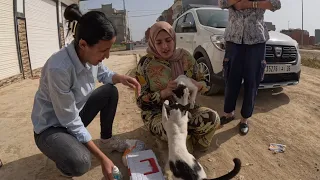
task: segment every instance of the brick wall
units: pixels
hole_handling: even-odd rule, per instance
[[[65,41],[64,28],[62,24],[59,25],[60,37],[60,43],[61,41],[60,47],[64,47],[65,45]]]
[[[30,63],[28,49],[27,37],[26,30],[26,23],[25,19],[18,19],[18,28],[19,38],[20,50],[20,54],[22,59],[22,63],[23,71],[26,79],[27,78],[31,78],[32,76],[32,71],[30,68]]]
[[[27,39],[26,28],[25,19],[19,19],[17,20],[18,24],[18,33],[20,49],[20,52],[19,52],[22,59],[22,66],[24,74],[25,78],[32,78],[32,71],[30,68],[29,57]],[[23,74],[23,73],[21,73],[14,76],[8,77],[10,78],[1,79],[0,82],[0,87],[3,87],[22,80],[24,79]]]

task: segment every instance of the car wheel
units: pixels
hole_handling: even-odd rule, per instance
[[[213,79],[212,78],[214,73],[211,65],[207,59],[203,57],[200,57],[197,61],[199,65],[199,71],[204,74],[205,80],[205,81],[210,88],[210,90],[204,95],[211,96],[219,93],[221,89],[221,87],[213,83]]]

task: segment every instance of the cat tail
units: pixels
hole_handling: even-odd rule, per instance
[[[240,159],[236,158],[234,158],[233,161],[235,165],[233,170],[227,174],[217,178],[211,179],[206,179],[209,180],[229,180],[236,176],[240,171],[241,167],[241,163]]]

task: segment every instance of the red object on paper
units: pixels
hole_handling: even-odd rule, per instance
[[[142,160],[139,162],[143,162],[148,161],[150,164],[152,168],[152,171],[145,173],[143,174],[146,175],[153,174],[154,173],[158,173],[159,171],[158,167],[157,166],[156,162],[154,158],[150,158],[148,159]]]
[[[127,154],[126,158],[128,163],[128,169],[130,176],[130,180],[165,180],[163,174],[159,165],[156,157],[152,150],[147,150],[143,151],[140,151],[128,154]]]

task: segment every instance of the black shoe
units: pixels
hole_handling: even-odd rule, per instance
[[[247,123],[240,123],[240,127],[239,130],[241,135],[246,135],[249,131],[249,127]]]
[[[234,120],[235,118],[235,116],[228,117],[224,116],[220,117],[220,124],[221,126],[226,124]]]

